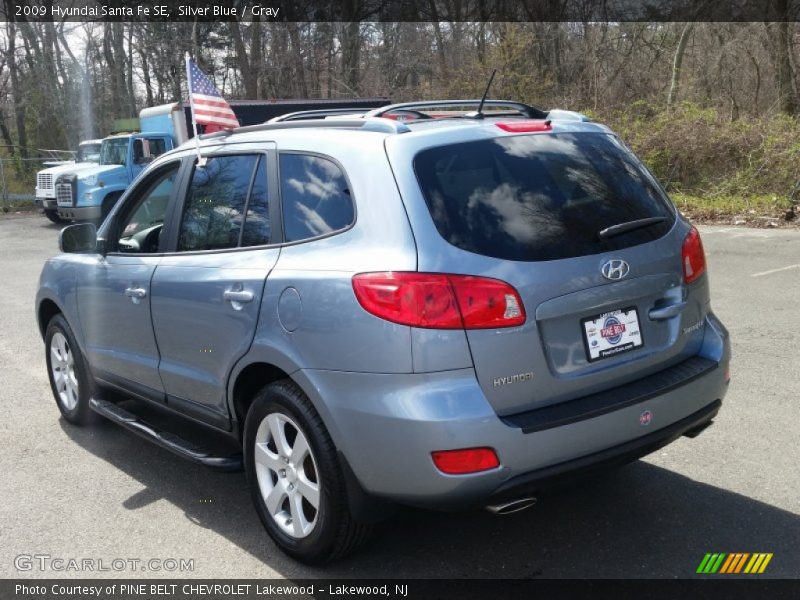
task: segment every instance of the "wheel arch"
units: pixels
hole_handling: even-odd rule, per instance
[[[297,365],[286,356],[273,351],[266,354],[259,353],[242,359],[234,368],[229,378],[228,387],[228,405],[231,417],[231,430],[241,441],[246,414],[256,393],[266,385],[282,379],[288,379],[294,382],[308,398],[323,422],[337,448],[341,448],[341,435],[335,424],[335,420],[331,414],[313,383]]]
[[[125,192],[126,188],[120,188],[118,189],[113,189],[109,191],[103,197],[100,204],[104,209],[106,203],[113,200],[114,204],[120,199]],[[110,206],[108,212],[114,207]]]
[[[234,423],[234,429],[241,439],[245,418],[255,396],[260,389],[273,382],[291,377],[286,371],[268,362],[256,361],[239,368],[232,378],[229,396],[229,407]]]
[[[346,485],[347,500],[351,513],[362,523],[376,523],[383,520],[395,512],[396,508],[394,503],[368,494],[352,469],[342,447],[339,430],[335,427],[335,421],[314,385],[301,369],[295,369],[290,372],[268,361],[258,360],[237,366],[236,372],[232,374],[229,389],[229,405],[232,417],[232,430],[243,443],[244,419],[257,391],[270,383],[284,379],[289,379],[298,386],[308,399],[320,417],[333,441]]]
[[[47,325],[55,314],[64,314],[64,312],[60,306],[51,298],[45,296],[39,303],[37,307],[37,321],[40,333],[43,339],[44,339],[46,333]]]

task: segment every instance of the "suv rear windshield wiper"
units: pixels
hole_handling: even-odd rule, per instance
[[[599,239],[606,239],[635,230],[651,226],[666,221],[667,217],[651,217],[622,223],[610,226],[602,230],[598,234]]]

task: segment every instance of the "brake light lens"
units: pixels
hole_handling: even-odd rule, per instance
[[[438,470],[446,474],[456,475],[474,473],[489,470],[496,468],[500,465],[499,459],[492,448],[484,447],[482,448],[475,448],[440,451],[436,451],[431,453],[435,465]]]
[[[501,122],[497,122],[495,126],[507,132],[514,133],[536,132],[543,131],[548,131],[552,130],[551,121],[547,120],[543,121],[539,120],[519,120],[521,121]]]
[[[682,260],[685,284],[690,284],[697,280],[705,271],[706,267],[705,255],[699,231],[693,226],[683,241],[682,250]]]
[[[451,276],[449,278],[466,329],[477,329],[507,327],[522,325],[525,321],[525,315],[522,301],[517,292],[511,285],[499,280],[467,276]]]
[[[510,285],[500,280],[471,276],[409,272],[380,272],[354,275],[352,282],[355,294],[360,304],[367,312],[385,320],[414,327],[437,329],[481,329],[510,327],[522,325],[526,319],[523,303],[516,290]]]

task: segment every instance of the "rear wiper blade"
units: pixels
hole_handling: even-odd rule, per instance
[[[598,234],[599,239],[606,239],[635,230],[651,226],[666,221],[667,217],[651,217],[613,225],[601,230]]]

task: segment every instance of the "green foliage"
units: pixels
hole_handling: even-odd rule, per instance
[[[731,205],[726,199],[734,197],[742,198],[775,197],[786,202],[791,190],[800,177],[800,124],[797,118],[779,114],[730,120],[713,108],[705,108],[689,103],[681,103],[670,110],[658,109],[645,102],[635,102],[627,110],[595,115],[596,120],[607,123],[645,162],[671,193],[715,199],[722,205]]]
[[[714,219],[728,217],[735,215],[742,216],[746,218],[750,216],[767,216],[779,219],[789,208],[792,202],[785,196],[770,195],[742,196],[728,195],[711,197],[689,195],[678,192],[670,194],[678,209],[693,219]]]

